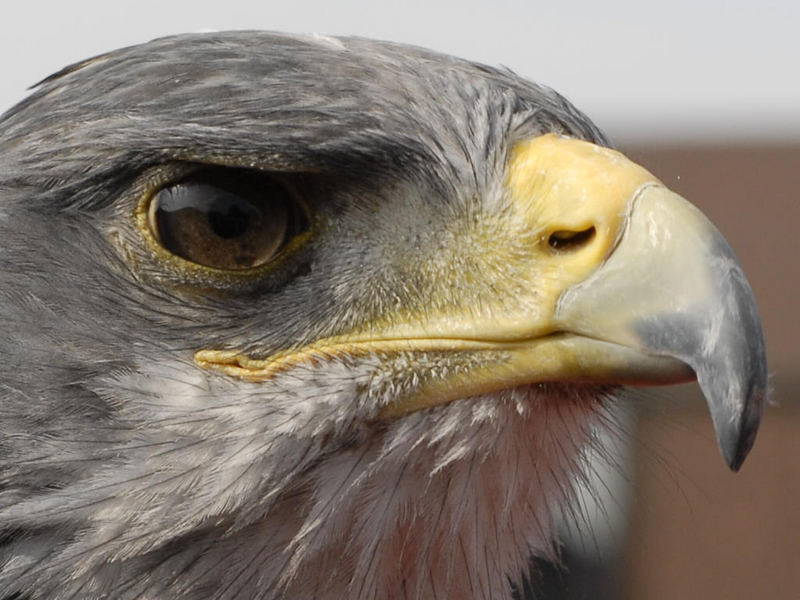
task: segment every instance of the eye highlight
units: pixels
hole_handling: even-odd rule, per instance
[[[308,217],[298,197],[286,184],[275,177],[261,172],[226,168],[205,168],[160,189],[151,197],[148,209],[148,224],[157,242],[170,253],[196,264],[223,270],[243,270],[263,265],[277,256],[294,237],[308,229]]]

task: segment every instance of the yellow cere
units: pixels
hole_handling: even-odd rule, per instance
[[[653,175],[618,152],[584,141],[547,134],[518,143],[511,151],[507,174],[507,185],[519,219],[523,220],[529,229],[539,231],[543,239],[559,231],[578,232],[595,227],[595,238],[586,248],[553,261],[553,267],[559,269],[559,293],[565,287],[581,280],[597,267],[613,248],[622,229],[631,201],[638,189],[649,184],[661,184]]]

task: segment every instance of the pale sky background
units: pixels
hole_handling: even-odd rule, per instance
[[[494,65],[504,65],[525,76],[560,90],[619,142],[658,140],[666,143],[709,140],[744,142],[771,141],[800,142],[800,4],[797,0],[755,1],[672,0],[658,3],[641,0],[511,1],[472,2],[398,1],[388,4],[368,0],[279,2],[226,0],[185,2],[108,1],[16,2],[4,5],[0,36],[0,59],[4,84],[0,94],[0,112],[23,97],[27,87],[66,64],[119,47],[174,33],[224,29],[261,29],[365,36],[420,45]]]

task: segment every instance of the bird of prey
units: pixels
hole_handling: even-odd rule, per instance
[[[697,379],[709,403],[724,459],[737,470],[753,442],[765,395],[765,352],[753,294],[728,244],[701,213],[636,164],[610,148],[602,133],[559,94],[507,72],[413,47],[359,39],[238,32],[169,37],[83,61],[50,77],[0,121],[0,599],[425,599],[510,598],[531,557],[553,552],[553,512],[568,506],[597,429],[609,425],[608,408],[631,387]]]

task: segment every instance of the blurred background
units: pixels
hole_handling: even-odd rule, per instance
[[[630,0],[444,2],[412,0],[384,5],[375,1],[262,2],[233,0],[180,2],[120,1],[112,2],[16,2],[4,7],[0,36],[1,112],[23,97],[27,87],[69,63],[122,46],[174,33],[226,29],[261,29],[365,36],[420,45],[493,65],[502,65],[565,94],[611,136],[618,147],[704,211],[727,238],[739,256],[755,291],[764,321],[773,392],[755,448],[739,474],[728,473],[717,449],[705,405],[694,386],[648,393],[621,409],[622,441],[618,441],[617,469],[601,473],[603,508],[587,501],[580,531],[565,526],[564,569],[540,565],[545,574],[534,586],[548,599],[705,599],[800,598],[800,323],[800,247],[796,226],[800,221],[800,4],[793,0],[742,2],[675,0],[659,4]]]

